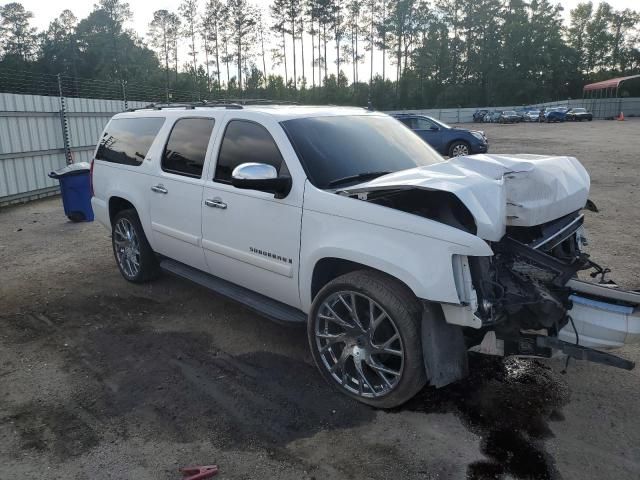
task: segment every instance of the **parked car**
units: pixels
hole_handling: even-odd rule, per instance
[[[499,355],[549,356],[557,351],[623,368],[633,368],[626,360],[576,344],[568,319],[582,333],[587,323],[602,322],[606,327],[589,329],[591,345],[604,345],[610,338],[639,339],[640,319],[630,305],[640,305],[640,295],[577,280],[576,273],[593,265],[581,250],[583,214],[589,191],[589,174],[574,157],[485,155],[446,159],[396,120],[384,114],[356,108],[185,104],[163,105],[116,114],[103,130],[91,166],[92,204],[96,219],[110,231],[115,262],[125,280],[136,283],[151,281],[162,270],[187,279],[242,303],[270,319],[306,324],[311,354],[322,376],[338,390],[362,402],[384,408],[401,405],[428,384],[441,387],[468,375],[467,349]]]
[[[564,122],[566,119],[566,114],[568,109],[564,107],[557,107],[553,108],[545,110],[545,121],[548,123]]]
[[[537,109],[532,109],[526,111],[523,117],[523,121],[526,122],[538,122],[540,121],[540,117],[541,111]]]
[[[450,157],[488,152],[488,141],[483,131],[474,131],[450,126],[440,121],[424,115],[404,114],[396,114],[392,115],[412,130],[439,153],[444,156]]]
[[[520,122],[524,122],[525,120],[526,115],[529,110],[529,107],[519,107],[514,110],[517,115],[518,115],[519,119]]]
[[[489,111],[485,109],[480,109],[473,113],[473,121],[477,123],[482,121],[485,116]]]
[[[496,123],[500,117],[500,116],[502,112],[498,111],[494,111],[487,113],[483,119],[483,122],[488,123]]]
[[[521,117],[513,110],[502,111],[498,119],[498,123],[517,123],[521,121]]]
[[[575,107],[577,108],[572,108],[567,111],[564,118],[568,121],[584,121],[582,120],[592,121],[593,117],[592,113],[587,111],[585,108]]]

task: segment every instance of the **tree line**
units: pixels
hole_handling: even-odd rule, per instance
[[[151,97],[143,100],[176,100],[178,92],[188,92],[192,98],[259,97],[307,102],[365,105],[369,100],[378,108],[433,107],[522,104],[580,96],[583,84],[617,75],[640,73],[640,14],[630,9],[616,10],[606,2],[577,4],[564,21],[562,7],[548,0],[272,0],[267,11],[262,11],[249,0],[182,0],[175,12],[163,9],[150,12],[148,31],[139,33],[128,27],[133,14],[125,0],[100,0],[86,18],[79,19],[66,9],[41,32],[32,27],[33,14],[16,1],[0,6],[0,85],[18,85],[7,80],[13,72],[28,72],[33,76],[62,74],[74,79],[81,78],[98,94],[106,81],[138,86],[137,95]]]

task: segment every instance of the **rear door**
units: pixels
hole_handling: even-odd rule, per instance
[[[258,123],[240,111],[227,114],[221,136],[215,165],[211,169],[205,182],[202,219],[203,247],[210,271],[214,275],[299,309],[298,271],[304,178],[287,166],[298,160],[284,132],[275,120],[265,118]],[[292,189],[286,198],[278,199],[272,194],[254,190],[238,189],[231,184],[231,174],[235,167],[248,161],[273,165],[280,175],[291,175],[293,180]]]
[[[216,125],[215,118],[207,117],[178,118],[172,126],[158,162],[154,162],[157,168],[150,187],[150,215],[154,249],[159,253],[201,270],[208,270],[202,249],[201,206],[203,191],[203,170]]]

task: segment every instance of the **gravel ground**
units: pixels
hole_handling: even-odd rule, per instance
[[[636,479],[640,477],[640,382],[638,370],[629,372],[574,361],[563,376],[563,362],[474,358],[469,380],[440,390],[426,389],[401,409],[380,412],[335,394],[325,385],[312,364],[303,329],[277,325],[190,283],[166,276],[143,287],[124,282],[115,267],[106,230],[97,224],[71,224],[62,214],[59,197],[0,211],[0,478],[49,479],[178,479],[180,465],[218,463],[221,479],[267,478],[288,479],[314,478],[529,479]],[[582,124],[482,125],[491,140],[491,152],[572,154],[582,160],[592,175],[592,197],[601,213],[587,215],[593,257],[614,270],[613,277],[626,287],[640,288],[640,273],[637,269],[640,194],[637,151],[640,121],[596,122]],[[639,362],[639,347],[625,347],[619,354]]]

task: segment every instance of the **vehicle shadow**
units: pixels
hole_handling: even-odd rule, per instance
[[[467,427],[481,437],[481,451],[488,459],[470,464],[467,469],[467,479],[491,479],[502,478],[507,475],[520,479],[548,480],[559,477],[553,458],[545,449],[545,440],[553,436],[548,422],[563,420],[561,408],[569,402],[569,388],[566,382],[555,372],[538,361],[513,358],[507,359],[474,355],[470,359],[470,376],[466,379],[441,389],[428,387],[399,409],[427,413],[455,413]]]

